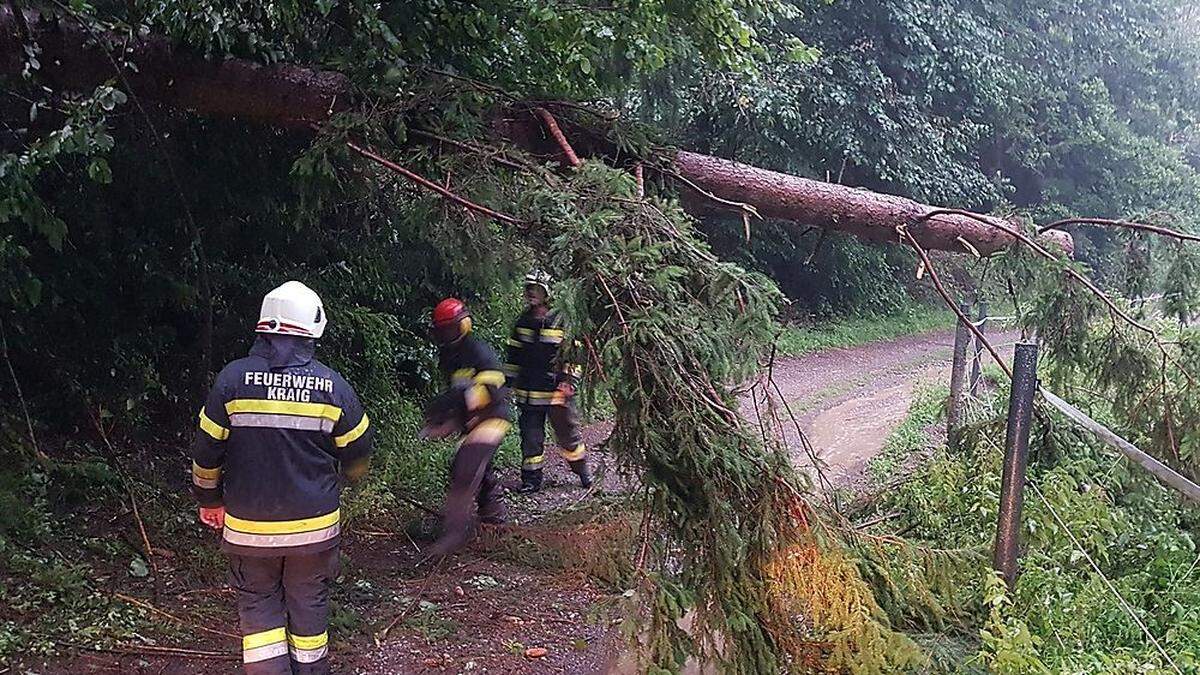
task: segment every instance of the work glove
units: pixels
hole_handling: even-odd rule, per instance
[[[418,435],[422,440],[435,439],[443,439],[463,432],[465,425],[464,419],[465,413],[461,388],[451,388],[438,396],[427,405],[424,411],[424,424]]]
[[[215,529],[222,529],[224,525],[226,511],[224,506],[220,506],[211,508],[199,507],[199,517],[200,521],[209,527]]]

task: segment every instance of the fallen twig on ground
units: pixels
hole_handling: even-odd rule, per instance
[[[205,632],[241,641],[241,636],[223,631],[209,628],[203,626],[183,619],[161,609],[148,602],[120,593],[111,594],[118,599],[129,604],[145,609],[151,612],[162,616],[176,623]]]
[[[131,655],[172,656],[188,658],[237,661],[242,659],[241,652],[223,652],[191,649],[176,647],[145,645],[134,646],[130,645],[116,645],[112,646],[84,645],[62,641],[61,645],[77,650]]]
[[[373,637],[377,647],[382,645],[390,632],[399,622],[408,617],[419,604],[433,578],[439,574],[448,556],[444,556],[430,572],[423,581],[420,587],[406,608],[390,621],[388,625]]]
[[[150,542],[143,519],[141,517],[137,501],[130,478],[118,458],[117,452],[104,429],[99,416],[88,407],[88,413],[102,441],[106,447],[129,497],[132,512],[139,530],[145,550],[145,557],[154,574],[153,582],[156,597],[158,593],[158,580],[159,574],[153,553],[153,548]]]

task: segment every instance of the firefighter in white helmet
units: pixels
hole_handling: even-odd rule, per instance
[[[354,481],[365,472],[373,433],[368,418],[351,386],[336,372],[314,358],[314,349],[328,322],[319,295],[298,281],[289,281],[265,295],[255,331],[259,334],[248,356],[230,363],[221,371],[201,411],[192,457],[193,491],[200,504],[200,521],[222,532],[222,547],[231,562],[231,585],[237,590],[245,670],[252,675],[329,673],[327,624],[329,584],[338,574],[340,526],[339,495],[342,476]]]

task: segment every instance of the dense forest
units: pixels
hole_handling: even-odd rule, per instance
[[[1029,565],[1013,592],[985,572],[996,512],[1007,381],[996,371],[994,397],[974,401],[962,447],[937,450],[917,480],[849,513],[827,506],[778,445],[735,419],[737,388],[774,356],[781,331],[847,317],[887,317],[941,302],[924,271],[934,267],[962,300],[989,300],[1043,339],[1043,376],[1149,452],[1196,478],[1200,353],[1190,324],[1200,306],[1200,260],[1192,243],[1120,222],[1190,235],[1200,213],[1200,12],[1185,0],[994,0],[418,1],[401,3],[187,0],[0,3],[0,208],[0,460],[0,661],[128,639],[144,622],[91,578],[112,559],[157,579],[152,552],[137,562],[143,539],[197,541],[184,461],[199,404],[221,365],[246,353],[262,294],[293,277],[318,290],[331,316],[320,357],[352,381],[380,429],[372,475],[345,498],[357,522],[401,529],[441,492],[448,448],[417,441],[421,405],[439,386],[426,316],[438,299],[455,294],[473,306],[477,334],[500,346],[520,306],[521,278],[531,266],[546,268],[583,351],[590,415],[616,422],[609,449],[636,490],[602,503],[608,518],[632,530],[604,580],[618,592],[636,587],[648,670],[675,672],[694,651],[721,660],[726,672],[952,670],[1011,672],[1188,672],[1200,666],[1200,604],[1195,511],[1039,409],[1031,472],[1043,501],[1028,497]],[[885,242],[769,215],[698,188],[671,163],[684,150],[881,195],[1002,218],[1023,233],[1068,217],[1098,220],[1070,226],[1075,259],[1043,258],[1020,243],[980,258],[970,242],[924,257],[913,222]],[[334,91],[320,120],[295,97],[264,89],[260,104],[235,87],[247,63],[295,73],[298,90]],[[684,638],[675,620],[695,608],[701,630],[730,637],[721,647]],[[196,552],[177,574],[212,579],[213,553]],[[544,113],[583,160],[570,161],[538,112]],[[1098,578],[1107,574],[1133,609],[1126,615]],[[635,552],[652,523],[663,531],[650,551]],[[1104,571],[1089,568],[1067,531],[1086,534],[1081,550]]]

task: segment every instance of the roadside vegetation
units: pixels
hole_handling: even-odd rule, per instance
[[[826,349],[852,347],[875,342],[951,328],[954,322],[954,315],[943,307],[936,307],[914,304],[886,315],[836,317],[806,325],[788,325],[780,334],[778,341],[779,354],[786,356],[801,356]]]

